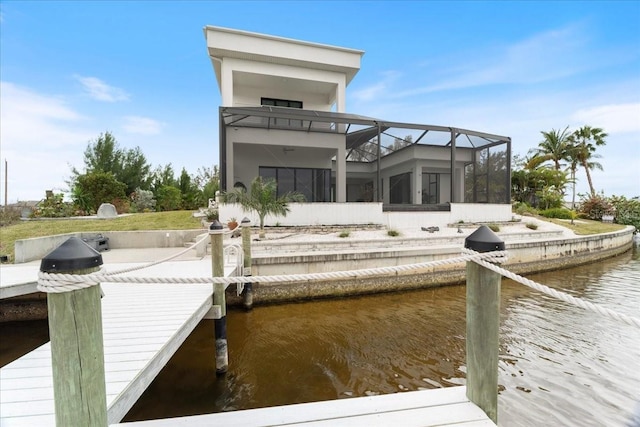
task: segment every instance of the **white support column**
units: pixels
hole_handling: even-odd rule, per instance
[[[342,113],[346,112],[346,99],[345,101],[346,84],[344,78],[338,82],[336,86],[335,99],[336,108],[336,112]],[[346,128],[346,124],[340,124],[337,126],[339,133],[344,133]]]
[[[232,66],[229,65],[228,62],[223,59],[221,62],[221,105],[227,107],[234,106],[233,99],[234,99],[233,86],[233,73]]]
[[[413,169],[413,179],[414,183],[413,185],[413,189],[412,204],[422,204],[422,166],[417,161]]]
[[[464,169],[459,167],[455,168],[456,179],[453,181],[457,183],[456,198],[451,202],[460,203],[464,203],[464,184],[465,186],[464,177]]]
[[[390,182],[388,177],[382,177],[382,188],[383,194],[382,192],[383,203],[389,204],[390,202],[390,194],[389,190],[390,186]]]
[[[336,202],[341,203],[346,203],[346,149],[344,145],[338,147],[336,154]]]

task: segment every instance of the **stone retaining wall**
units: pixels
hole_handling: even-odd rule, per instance
[[[460,264],[412,271],[392,276],[372,277],[361,279],[344,279],[312,282],[253,284],[254,304],[278,303],[316,298],[323,298],[397,291],[463,283],[465,279],[465,264]],[[634,227],[628,227],[623,230],[604,234],[525,242],[505,243],[510,258],[503,266],[513,272],[523,275],[571,267],[619,255],[632,249]],[[254,276],[337,271],[427,262],[433,260],[450,258],[460,255],[462,246],[435,247],[420,247],[337,253],[320,253],[300,255],[274,255],[253,258],[252,272]],[[229,305],[240,305],[242,300],[229,292],[227,301]]]

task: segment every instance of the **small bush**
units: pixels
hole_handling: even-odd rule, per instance
[[[41,201],[33,212],[31,216],[35,218],[59,218],[72,216],[74,212],[72,204],[63,201],[64,196],[61,192],[56,194],[48,192],[45,200]]]
[[[540,215],[547,218],[568,219],[572,219],[573,215],[571,210],[564,208],[553,208],[540,211]]]
[[[535,215],[539,212],[534,208],[523,202],[518,202],[514,204],[513,209],[514,212],[519,215]]]
[[[210,207],[205,209],[204,208],[203,212],[207,220],[207,221],[211,222],[215,220],[219,220],[219,212],[217,208],[214,208]]]
[[[339,235],[340,238],[345,238],[350,236],[350,232],[348,231],[342,231]]]
[[[396,230],[388,230],[387,233],[388,236],[392,237],[396,237],[400,235],[400,233]]]
[[[500,231],[500,227],[496,224],[489,224],[488,227],[490,229],[494,232],[498,232]]]
[[[527,223],[525,224],[527,228],[533,230],[537,230],[538,226],[537,224],[531,223]]]
[[[627,199],[623,196],[617,196],[613,195],[609,200],[615,209],[616,223],[635,226],[637,230],[640,230],[640,199],[636,198],[632,199]]]
[[[19,221],[21,216],[19,209],[5,208],[7,209],[0,209],[0,227],[10,225],[15,223]]]
[[[595,194],[597,195],[581,199],[580,212],[586,214],[589,219],[596,220],[601,220],[603,215],[612,213],[614,210],[613,205],[602,195]]]
[[[112,203],[116,209],[116,212],[119,214],[128,213],[130,210],[130,203],[128,199],[119,198],[115,198],[112,202]]]
[[[155,211],[156,204],[156,200],[154,198],[153,192],[149,190],[144,190],[137,188],[135,192],[131,194],[131,202],[132,200],[131,209],[133,211],[138,212]]]

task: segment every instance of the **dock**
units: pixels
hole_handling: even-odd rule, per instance
[[[151,284],[101,283],[104,295],[102,299],[103,331],[105,358],[105,376],[107,396],[107,416],[110,424],[119,422],[125,415],[196,326],[212,309],[213,285],[191,284]],[[1,427],[24,426],[55,426],[50,342],[47,343],[0,369],[0,423]],[[23,266],[3,266],[0,298],[5,298],[35,292],[38,268],[37,263]],[[202,277],[211,275],[211,259],[167,262],[144,270],[127,273],[128,276],[171,276]],[[109,264],[109,271],[136,264],[126,263]],[[225,275],[233,275],[236,267],[225,265]]]
[[[100,283],[105,296],[101,299],[108,425],[140,427],[187,426],[193,427],[215,425],[240,426],[314,425],[321,426],[368,426],[375,425],[484,427],[496,425],[483,409],[469,399],[467,386],[350,398],[327,401],[155,420],[121,423],[123,418],[196,326],[208,313],[214,317],[221,310],[214,305],[213,286],[209,284],[106,283]],[[0,369],[0,425],[4,427],[23,426],[54,426],[56,422],[50,342],[40,347]],[[147,269],[125,274],[130,276],[153,277],[202,277],[211,275],[211,264],[208,257],[197,261],[166,262]],[[35,280],[27,279],[28,271],[17,270],[11,280],[10,268],[3,268],[2,297],[12,296],[35,289]],[[224,276],[231,275],[238,266],[224,264]],[[118,270],[120,265],[109,265],[109,270]],[[38,269],[34,264],[32,268],[36,278]]]
[[[182,286],[155,284],[137,285],[104,283],[102,287],[105,294],[103,301],[103,326],[105,357],[105,375],[107,394],[108,419],[111,424],[120,421],[212,306],[212,293],[210,285],[188,285]],[[55,425],[50,342],[0,369],[0,422],[1,426],[40,426]]]
[[[458,386],[438,389],[404,392],[384,395],[349,398],[334,400],[211,414],[117,424],[118,427],[193,427],[214,426],[237,427],[297,426],[355,427],[387,426],[418,427],[440,426],[459,427],[495,427],[495,425],[480,408],[466,398],[466,387]]]

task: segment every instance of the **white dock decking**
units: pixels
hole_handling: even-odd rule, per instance
[[[152,284],[102,283],[103,294],[102,305],[106,389],[109,424],[120,421],[196,326],[212,308],[213,285],[177,284]],[[0,427],[27,426],[55,426],[50,342],[38,348],[0,369]],[[38,266],[34,264],[22,266],[3,266],[1,272],[0,299],[35,292]],[[212,275],[210,260],[169,262],[143,270],[127,273],[127,276],[162,277],[204,277]],[[110,271],[133,265],[133,263],[107,265]],[[225,275],[231,275],[235,270],[235,266],[225,266]]]
[[[318,402],[194,416],[116,424],[120,427],[196,427],[213,426],[236,427],[286,426],[315,426],[338,427],[342,426],[357,427],[388,426],[417,427],[438,426],[487,427],[495,425],[482,410],[466,398],[466,386],[398,393],[393,394]]]
[[[109,424],[120,421],[212,306],[212,286],[203,285],[119,284],[104,283],[103,288],[105,295],[102,301],[105,360],[105,374]],[[50,342],[0,369],[0,423],[1,427],[22,426],[55,426]]]

